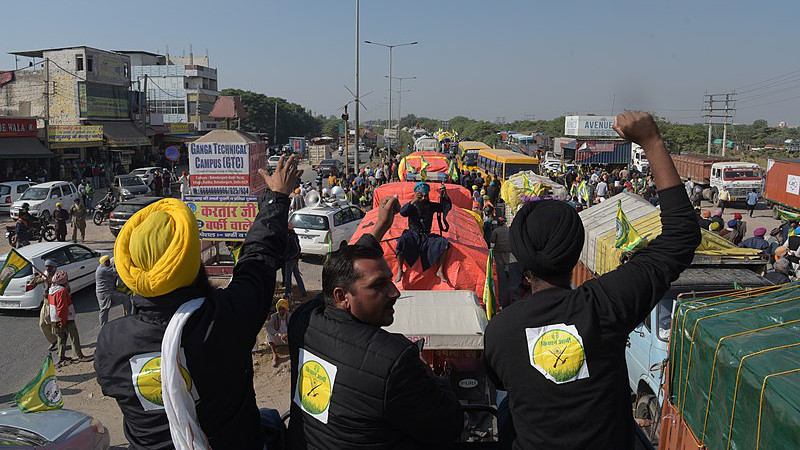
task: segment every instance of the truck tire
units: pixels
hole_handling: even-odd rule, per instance
[[[719,201],[720,203],[719,197],[719,193],[717,189],[715,188],[713,189],[712,198],[712,202],[715,206],[719,206]]]
[[[658,400],[656,396],[652,394],[641,394],[636,403],[634,411],[634,417],[644,433],[650,440],[654,447],[657,447],[661,427],[660,418],[660,413],[658,405]]]
[[[777,205],[772,207],[772,215],[773,219],[778,220],[780,219],[780,214],[778,208],[778,206]]]

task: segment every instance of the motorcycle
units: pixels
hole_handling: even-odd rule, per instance
[[[109,219],[110,214],[114,209],[117,205],[117,202],[113,199],[103,199],[99,204],[95,206],[92,219],[94,224],[100,226],[103,222],[105,220]]]
[[[40,242],[44,240],[48,242],[52,242],[56,240],[56,232],[54,227],[44,218],[34,218],[29,226],[29,241],[36,241]],[[16,247],[16,225],[6,226],[6,235],[8,242],[12,247]]]

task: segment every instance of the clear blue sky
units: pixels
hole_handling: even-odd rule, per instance
[[[492,120],[501,115],[510,121],[532,114],[539,118],[551,118],[566,112],[611,113],[613,98],[615,113],[624,108],[653,110],[680,122],[698,122],[703,94],[739,88],[800,69],[796,32],[800,1],[781,1],[679,0],[551,1],[451,0],[390,2],[383,0],[361,0],[361,38],[388,43],[419,41],[419,45],[395,50],[394,75],[419,77],[403,83],[402,112],[445,119],[457,115]],[[50,2],[40,9],[24,2],[6,2],[2,8],[3,37],[0,41],[0,70],[15,67],[9,51],[83,45],[107,49],[139,49],[163,53],[167,44],[172,54],[188,53],[190,42],[196,54],[210,53],[211,65],[219,68],[220,86],[242,88],[286,98],[327,116],[351,99],[343,85],[354,86],[355,0],[299,0],[155,1],[145,0],[137,2],[95,1]],[[800,74],[778,80],[775,86],[741,94],[735,122],[748,123],[757,118],[800,124]],[[362,116],[369,120],[387,117],[388,50],[361,44],[361,90],[368,110]]]

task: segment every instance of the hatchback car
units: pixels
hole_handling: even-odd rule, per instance
[[[339,174],[343,173],[343,163],[336,159],[323,159],[316,168],[317,172],[323,177],[327,177],[331,175],[331,173],[338,176]]]
[[[58,409],[32,413],[23,413],[18,408],[0,409],[0,448],[49,450],[64,449],[104,450],[109,448],[110,442],[110,434],[100,421],[90,416],[80,412],[66,409]]]
[[[362,210],[351,204],[340,204],[333,206],[326,205],[303,208],[293,213],[289,220],[294,226],[294,230],[300,239],[301,254],[324,255],[331,251],[335,251],[347,244],[365,215]]]
[[[57,265],[59,270],[64,270],[68,273],[70,286],[73,293],[95,283],[95,272],[99,264],[99,257],[105,254],[111,255],[111,251],[96,251],[82,245],[68,242],[44,242],[30,245],[17,249],[20,254],[38,268],[43,269],[47,260],[53,260]],[[31,288],[26,284],[33,278],[33,270],[30,265],[12,277],[3,295],[0,296],[0,309],[38,309],[42,303],[45,288],[43,283]],[[5,255],[0,260],[0,267],[5,263]]]
[[[62,203],[66,209],[73,204],[75,199],[79,199],[80,197],[74,184],[70,182],[58,181],[54,181],[32,185],[21,195],[19,199],[12,204],[10,211],[10,215],[12,219],[18,219],[19,211],[23,203],[28,203],[29,207],[29,211],[33,216],[45,218],[49,222],[56,207],[56,203]]]
[[[147,194],[151,191],[149,188],[140,177],[129,175],[114,176],[111,187],[114,194],[120,201]]]
[[[270,156],[267,161],[267,168],[271,171],[275,170],[277,167],[281,156],[280,155],[276,155],[274,156]]]
[[[137,212],[150,204],[162,199],[159,197],[144,196],[131,199],[118,204],[110,214],[109,217],[109,229],[113,236],[117,236],[119,232],[126,222]]]
[[[0,183],[0,212],[10,213],[11,205],[20,198],[27,188],[35,184],[35,183],[28,181],[8,181]]]

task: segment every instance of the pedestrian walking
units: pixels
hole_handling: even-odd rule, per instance
[[[730,193],[726,186],[723,185],[721,189],[718,194],[718,206],[723,213],[725,208],[730,201]]]
[[[160,197],[162,196],[162,179],[161,175],[159,171],[155,171],[153,180],[151,183],[154,193],[155,196]]]
[[[85,180],[81,179],[77,187],[78,193],[81,199],[81,200],[85,202],[86,194],[86,187]]]
[[[299,261],[301,253],[299,238],[294,229],[294,225],[289,221],[286,249],[286,256],[283,271],[284,293],[286,298],[290,298],[292,293],[292,276],[296,280],[301,297],[305,297],[306,293],[305,287],[299,267]]]
[[[75,311],[68,282],[69,278],[66,271],[60,270],[53,275],[48,294],[48,302],[52,332],[57,338],[59,357],[56,367],[61,367],[76,360],[66,357],[66,341],[69,336],[73,352],[78,362],[85,362],[92,361],[93,357],[84,355],[82,351],[77,326],[75,322]]]
[[[171,193],[171,174],[168,170],[164,170],[162,173],[162,187],[163,193],[165,197],[169,197]]]
[[[63,242],[66,240],[67,230],[67,222],[69,219],[69,214],[63,207],[61,202],[56,203],[56,208],[53,213],[54,225],[56,233],[56,237],[57,241]]]
[[[81,243],[85,242],[86,219],[87,211],[86,207],[80,202],[80,199],[75,199],[74,204],[70,207],[69,212],[71,218],[72,234],[72,239],[73,243],[77,243],[77,235],[79,230],[81,237]]]
[[[190,180],[188,176],[185,171],[182,171],[182,174],[178,181],[180,184],[181,200],[183,201],[186,195],[189,195],[190,191]]]
[[[509,228],[505,226],[505,217],[501,216],[497,218],[497,225],[492,232],[490,237],[490,241],[495,259],[501,267],[506,278],[510,277],[509,276],[511,247],[510,243]]]
[[[32,290],[38,285],[43,284],[43,300],[42,307],[40,311],[39,326],[45,338],[50,345],[49,351],[56,351],[57,337],[53,334],[51,324],[49,308],[48,295],[53,276],[57,270],[57,264],[52,260],[45,260],[45,272],[41,273],[37,272],[31,280],[26,284],[26,290]]]
[[[110,256],[104,255],[99,258],[100,263],[95,273],[96,285],[96,295],[99,307],[99,320],[101,329],[107,323],[110,310],[113,306],[122,305],[125,317],[130,314],[131,307],[130,296],[120,292],[117,289],[117,280],[118,276],[115,267],[112,265]]]
[[[87,181],[85,189],[85,200],[84,204],[87,211],[91,211],[93,209],[93,205],[95,189],[91,181]]]
[[[756,189],[752,189],[747,195],[746,199],[747,209],[750,217],[753,217],[753,212],[759,200],[759,196]]]

